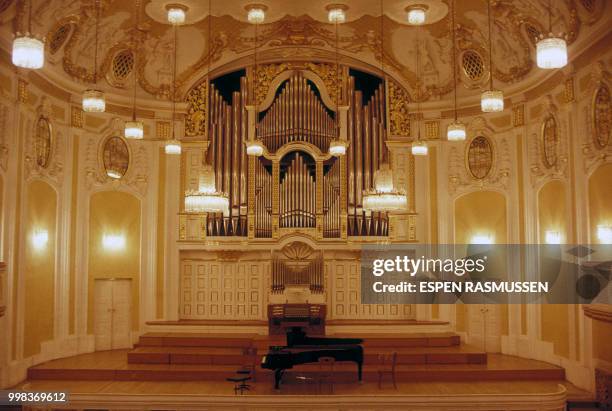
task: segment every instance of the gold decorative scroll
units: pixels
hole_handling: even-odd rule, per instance
[[[206,78],[187,93],[186,100],[188,104],[187,113],[185,120],[185,132],[186,136],[198,136],[207,134],[207,126],[208,94],[208,78]]]
[[[524,124],[524,104],[517,104],[512,107],[512,114],[513,126],[516,127],[523,126]]]
[[[322,80],[334,104],[338,104],[337,97],[338,95],[342,101],[342,94],[343,96],[342,84],[344,84],[344,71],[341,65],[337,72],[335,64],[329,64],[323,63],[319,64],[313,63],[307,63],[306,68],[317,74]],[[339,79],[339,85],[337,79]]]
[[[408,137],[411,133],[411,128],[409,114],[409,104],[410,98],[406,90],[393,80],[387,78],[388,90],[388,110],[389,130],[391,136],[397,136]]]
[[[254,91],[254,96],[257,104],[260,104],[265,98],[269,90],[272,80],[280,74],[290,68],[289,63],[281,63],[277,64],[267,64],[258,66],[255,78]]]

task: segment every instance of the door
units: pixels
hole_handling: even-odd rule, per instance
[[[94,306],[94,323],[95,345],[96,351],[131,347],[131,279],[95,279]]]
[[[472,345],[487,352],[501,352],[501,314],[499,305],[489,304],[468,304],[468,342]]]

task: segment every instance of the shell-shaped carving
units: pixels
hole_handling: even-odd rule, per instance
[[[308,245],[302,242],[295,241],[289,244],[282,249],[283,254],[290,260],[304,260],[309,258],[313,254],[314,250]]]

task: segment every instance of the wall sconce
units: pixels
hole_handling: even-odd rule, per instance
[[[476,234],[471,237],[471,244],[494,244],[494,237],[488,234]]]
[[[105,250],[112,251],[117,251],[125,249],[126,241],[125,236],[120,234],[104,234],[102,240],[103,246]]]
[[[559,231],[551,230],[547,230],[545,233],[545,243],[548,244],[561,244],[561,235]]]
[[[597,228],[597,237],[601,244],[612,244],[612,226],[608,225],[598,225]]]
[[[48,241],[48,231],[46,230],[39,229],[33,231],[31,240],[33,245],[34,249],[39,250],[46,248]]]

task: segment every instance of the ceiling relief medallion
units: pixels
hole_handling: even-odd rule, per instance
[[[535,120],[534,127],[534,131],[527,141],[530,166],[530,178],[532,187],[537,188],[551,179],[564,179],[568,177],[568,158],[569,144],[566,138],[567,132],[566,125],[562,122],[558,116],[558,108],[554,103],[553,97],[547,94],[546,99],[545,107],[541,115]]]
[[[409,137],[411,134],[410,114],[409,107],[410,97],[407,91],[395,81],[387,77],[388,108],[389,132],[392,137]]]
[[[513,153],[507,137],[494,137],[495,131],[486,124],[484,118],[478,116],[468,126],[467,133],[474,138],[463,144],[464,148],[453,146],[449,152],[449,169],[448,173],[449,191],[452,195],[459,195],[470,191],[486,189],[497,189],[508,190],[510,186],[510,179],[512,167],[512,159]]]

